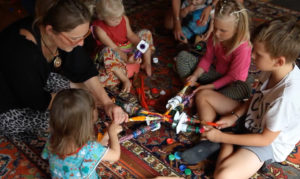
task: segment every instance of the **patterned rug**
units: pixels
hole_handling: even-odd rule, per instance
[[[120,160],[116,163],[102,162],[97,169],[102,178],[152,178],[158,176],[186,176],[184,172],[180,171],[179,166],[184,165],[192,171],[192,178],[211,178],[214,168],[215,155],[196,165],[187,165],[180,161],[170,161],[168,155],[178,151],[182,151],[192,146],[192,139],[198,136],[190,134],[184,134],[176,135],[174,130],[167,124],[162,124],[161,129],[153,132],[149,132],[137,138],[124,142],[121,147],[122,152]],[[127,14],[129,17],[134,30],[138,30],[144,28],[152,30],[154,38],[154,43],[157,49],[154,56],[158,58],[158,63],[153,64],[153,75],[150,79],[142,72],[135,79],[135,87],[140,85],[139,80],[144,79],[144,86],[148,104],[151,109],[160,112],[164,112],[167,100],[175,95],[183,87],[177,75],[173,72],[174,56],[178,53],[182,46],[178,45],[173,39],[172,33],[163,29],[163,21],[166,10],[170,5],[170,1],[164,0],[154,0],[150,1],[138,0],[124,0]],[[0,137],[0,178],[49,178],[48,162],[41,159],[40,154],[45,142],[45,135],[37,138],[30,138],[25,141],[17,141],[13,139],[8,139],[4,137]],[[299,143],[285,162],[272,164],[268,166],[266,171],[261,171],[252,177],[257,179],[268,178],[299,178],[300,174],[300,160]],[[267,20],[283,15],[289,14],[295,16],[300,20],[300,12],[293,11],[270,4],[267,0],[245,0],[245,6],[249,9],[253,22],[253,27]],[[124,131],[120,137],[131,133],[138,128],[145,126],[145,123],[132,123],[124,126]],[[154,88],[165,91],[165,95],[154,96],[150,90]],[[126,102],[133,103],[132,99],[137,99],[129,95],[121,98]],[[171,144],[166,143],[167,138],[172,138],[175,142]],[[132,88],[132,94],[136,94],[136,90]],[[99,123],[98,128],[103,127],[102,123]]]

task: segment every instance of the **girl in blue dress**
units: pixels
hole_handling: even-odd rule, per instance
[[[98,114],[96,106],[92,96],[86,91],[82,89],[68,89],[59,92],[53,101],[52,107],[50,111],[50,137],[46,144],[42,153],[42,158],[49,160],[50,170],[52,178],[99,178],[96,172],[97,165],[103,160],[114,162],[120,159],[120,146],[117,135],[122,129],[122,127],[114,121],[108,129],[108,135],[100,143],[96,141],[94,129],[94,124],[97,120]],[[103,145],[108,143],[111,144],[109,148]]]

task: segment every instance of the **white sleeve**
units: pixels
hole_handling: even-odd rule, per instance
[[[264,117],[266,121],[266,127],[270,130],[274,132],[281,131],[286,128],[292,124],[289,124],[292,120],[293,111],[292,111],[294,107],[293,108],[293,103],[283,99],[284,98],[280,98],[273,103],[266,113]]]

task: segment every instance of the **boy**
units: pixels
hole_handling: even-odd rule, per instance
[[[243,123],[244,130],[242,134],[236,134],[226,133],[214,128],[209,128],[203,133],[203,137],[213,142],[218,142],[223,143],[218,158],[214,178],[249,178],[259,170],[264,163],[279,162],[284,161],[293,149],[300,138],[300,71],[298,67],[294,63],[300,52],[300,26],[296,24],[295,20],[282,18],[276,19],[264,24],[259,28],[254,36],[254,44],[252,56],[253,60],[257,67],[262,71],[256,91],[252,98],[245,103],[240,103],[226,97],[221,94],[211,90],[204,91],[196,96],[197,104],[207,109],[207,114],[213,118],[218,114],[223,115],[218,122],[220,129],[232,126],[241,116],[245,115]],[[207,93],[217,93],[212,97],[206,99]],[[219,102],[213,104],[211,98],[217,98]],[[241,147],[235,147],[232,145],[238,145]]]

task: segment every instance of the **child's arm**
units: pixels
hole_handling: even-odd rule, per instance
[[[108,132],[110,140],[110,147],[106,154],[103,156],[103,160],[113,162],[118,161],[120,157],[121,152],[120,151],[120,146],[118,138],[118,133],[122,131],[122,127],[118,124],[113,122],[110,126]]]
[[[202,26],[206,24],[207,22],[211,11],[215,6],[218,2],[220,0],[213,0],[212,4],[206,7],[203,11],[199,21],[200,21],[199,25]]]
[[[248,134],[238,134],[226,133],[220,131],[220,130],[213,128],[209,129],[203,133],[204,137],[213,142],[217,142],[230,144],[248,146],[267,146],[271,144],[276,138],[280,133],[280,131],[276,131],[276,132],[271,131],[267,128],[264,128],[263,132],[262,133]]]
[[[132,30],[130,24],[129,20],[127,16],[124,16],[125,18],[126,23],[127,35],[128,40],[136,46],[141,40]]]
[[[252,98],[249,99],[249,100],[245,102],[240,105],[235,109],[233,110],[231,114],[225,115],[220,118],[216,123],[218,124],[218,128],[221,129],[229,127],[231,127],[235,124],[238,119],[246,113],[248,108],[249,108]]]
[[[180,17],[182,18],[186,17],[189,13],[195,10],[195,6],[191,4],[191,5],[188,6],[180,10]]]
[[[205,34],[203,36],[203,40],[206,41],[208,39],[210,35],[213,31],[214,24],[214,20],[212,16],[211,18],[209,28]]]
[[[127,55],[119,49],[117,45],[113,42],[103,29],[97,26],[94,26],[94,33],[97,39],[102,42],[105,46],[109,47],[117,51],[120,55],[122,59],[122,60],[127,61]]]

